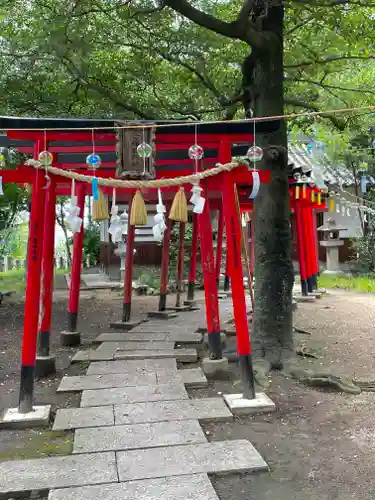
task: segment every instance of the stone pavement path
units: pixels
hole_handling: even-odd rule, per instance
[[[202,311],[190,312],[182,313],[172,320],[147,322],[126,333],[101,334],[97,339],[98,349],[78,352],[73,360],[82,359],[92,360],[85,375],[63,378],[57,391],[82,392],[80,408],[59,409],[52,430],[75,430],[73,454],[67,457],[57,457],[0,463],[0,493],[14,494],[34,490],[50,490],[49,500],[171,500],[218,500],[207,474],[268,470],[268,466],[249,441],[243,440],[208,442],[198,422],[232,420],[233,416],[222,398],[189,399],[186,388],[203,386],[208,383],[200,368],[177,369],[176,360],[197,359],[197,349],[202,337],[194,332],[202,321]],[[179,347],[178,342],[189,344],[189,348]]]

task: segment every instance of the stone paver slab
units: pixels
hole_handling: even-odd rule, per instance
[[[178,421],[160,422],[140,424],[82,429],[78,429],[75,434],[73,453],[84,453],[110,451],[127,450],[189,444],[206,442],[205,436],[197,420],[187,420],[185,421]]]
[[[157,500],[218,500],[216,493],[207,475],[203,474],[161,478],[146,480],[112,484],[77,488],[61,489],[51,491],[47,500]]]
[[[125,373],[118,374],[94,375],[70,376],[64,376],[57,390],[59,392],[70,392],[94,389],[103,389],[115,387],[133,386],[156,385],[157,383],[157,378],[155,373],[147,372]]]
[[[176,360],[172,358],[166,358],[164,359],[145,359],[140,364],[138,360],[132,360],[124,361],[120,360],[112,361],[100,361],[91,363],[87,371],[87,375],[118,373],[137,373],[148,372],[155,373],[167,371],[171,372],[176,371],[177,373],[177,367]]]
[[[248,472],[264,470],[268,470],[267,464],[249,441],[243,440],[234,440],[199,444],[117,452],[117,464],[120,481],[142,479],[198,473],[209,473],[222,474],[232,472]]]
[[[156,332],[151,330],[146,332],[136,332],[110,333],[103,333],[94,340],[95,343],[110,342],[161,342],[186,343],[186,344],[190,343],[194,344],[202,342],[202,335],[196,332],[181,332],[177,331],[165,333]]]
[[[207,380],[201,368],[192,368],[190,369],[181,369],[176,372],[167,371],[161,372],[156,373],[157,380],[158,384],[162,384],[179,381],[184,384],[188,388],[199,388],[206,387],[208,384]]]
[[[115,351],[114,352],[91,350],[79,350],[73,357],[71,361],[72,363],[84,361],[107,361],[112,360],[114,359]]]
[[[210,421],[226,421],[233,420],[233,416],[221,398],[201,398],[203,399],[174,401],[165,401],[120,405],[114,405],[115,421],[115,425],[120,425],[151,422],[158,422],[178,420],[185,420],[196,419],[203,422]]]
[[[64,408],[57,411],[53,426],[53,431],[81,428],[103,426],[109,426],[114,425],[114,411],[112,406],[98,407],[72,408]]]
[[[166,333],[135,333],[131,332],[115,333],[103,333],[94,339],[94,343],[109,342],[122,342],[135,341],[139,342],[150,341],[165,341],[168,334]]]
[[[181,370],[177,371],[175,368],[171,370],[155,373],[144,371],[133,372],[127,373],[125,367],[122,373],[112,373],[96,375],[68,376],[64,376],[58,388],[58,392],[76,392],[93,389],[103,389],[121,387],[141,386],[150,385],[162,385],[172,383],[180,383],[192,388],[199,388],[207,386],[207,380],[200,368]]]
[[[182,363],[196,363],[198,356],[196,349],[174,349],[170,351],[117,351],[114,356],[114,359],[150,359],[171,358],[175,358]]]
[[[0,462],[0,493],[24,492],[32,490],[40,490],[45,489],[108,483],[118,481],[115,453],[99,453],[97,454],[86,454],[61,457],[53,457],[40,459]]]
[[[176,358],[179,362],[186,363],[192,363],[196,362],[198,357],[196,349],[175,349],[170,351],[155,350],[129,351],[117,351],[114,355],[114,359],[119,360],[119,359],[128,360],[137,359],[141,360],[151,358],[149,359],[168,358]]]
[[[97,351],[109,351],[113,350],[118,351],[136,351],[147,350],[151,351],[155,350],[160,351],[169,351],[174,349],[174,342],[159,342],[155,341],[137,342],[128,341],[130,342],[123,341],[125,342],[104,342],[98,347]]]
[[[183,384],[164,384],[166,385],[150,386],[145,386],[121,388],[117,388],[98,390],[91,390],[83,391],[81,401],[81,407],[92,406],[103,406],[115,404],[121,404],[143,402],[169,400],[178,400],[187,399],[188,397],[187,393]]]

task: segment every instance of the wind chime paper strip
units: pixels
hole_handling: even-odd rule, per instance
[[[258,172],[257,171],[253,171],[252,174],[253,180],[252,191],[249,197],[249,199],[254,199],[257,195],[259,191],[260,185],[260,177]]]
[[[3,187],[2,176],[0,176],[0,195],[4,195]]]
[[[122,178],[136,178],[143,177],[144,167],[146,167],[145,175],[146,179],[155,179],[154,154],[149,158],[146,158],[146,163],[137,153],[137,147],[144,142],[152,146],[155,151],[155,128],[119,128],[116,133],[117,145],[116,143],[117,165],[116,176]],[[134,126],[134,122],[117,122],[116,126],[121,127]],[[140,127],[143,124],[139,122]]]
[[[367,191],[367,187],[366,176],[362,176],[361,179],[361,188],[362,194],[365,194]]]

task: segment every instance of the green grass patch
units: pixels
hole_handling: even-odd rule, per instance
[[[43,458],[51,456],[65,456],[72,453],[74,435],[72,431],[61,432],[47,431],[42,431],[32,430],[30,436],[25,438],[19,443],[13,443],[11,447],[4,449],[0,451],[0,461],[18,460],[38,458]]]
[[[25,292],[25,269],[13,269],[6,272],[0,272],[0,291],[8,291]],[[64,275],[68,270],[62,269],[55,269],[55,275]]]
[[[349,276],[351,275],[326,275],[322,274],[319,278],[319,287],[322,288],[331,289],[335,288],[359,292],[364,293],[375,293],[375,276],[373,275]]]

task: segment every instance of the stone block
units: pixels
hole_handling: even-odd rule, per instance
[[[61,331],[60,336],[61,345],[65,347],[75,347],[81,344],[81,333],[79,332]]]
[[[102,406],[98,407],[70,408],[58,409],[56,415],[52,429],[56,431],[92,427],[101,427],[114,425],[114,412],[112,406]]]
[[[132,321],[124,322],[118,321],[120,322],[114,322],[110,323],[110,328],[112,329],[126,331],[132,330],[134,328],[140,325],[140,324],[144,322],[140,320],[138,321]]]
[[[124,361],[120,360],[112,361],[100,361],[91,363],[87,371],[87,375],[102,375],[119,373],[122,374],[126,372],[129,373],[158,372],[162,371],[177,372],[177,366],[175,358],[164,358],[162,359],[145,359],[141,362],[137,360],[132,360]]]
[[[109,427],[105,427],[82,429],[78,429],[75,434],[73,453],[78,453],[127,450],[158,447],[163,446],[171,446],[206,442],[205,436],[197,420],[186,420],[182,421],[157,422],[132,425],[120,425]]]
[[[155,386],[143,386],[123,388],[116,388],[100,390],[91,390],[83,391],[81,401],[81,407],[92,406],[103,406],[115,404],[121,404],[154,401],[187,399],[188,396],[184,386],[180,384],[167,384]]]
[[[49,425],[51,409],[51,405],[46,405],[44,406],[33,406],[33,411],[26,413],[19,413],[18,408],[11,408],[5,411],[0,421],[0,428],[21,429],[37,427],[46,427]]]
[[[157,381],[156,374],[149,372],[140,372],[136,373],[124,373],[100,375],[64,376],[57,390],[59,392],[76,392],[93,389],[104,389],[117,387],[145,385],[156,385]]]
[[[160,478],[147,480],[113,484],[54,490],[50,492],[48,500],[157,500],[218,500],[216,493],[207,475],[203,474],[190,475]]]
[[[256,399],[249,399],[243,398],[243,394],[229,394],[223,396],[226,403],[231,411],[235,415],[244,415],[260,413],[266,413],[275,411],[276,409],[275,403],[264,393],[256,393]]]
[[[205,473],[220,474],[248,472],[268,470],[267,464],[249,441],[243,440],[234,440],[199,444],[117,452],[117,459],[119,481],[125,481],[188,474]]]
[[[209,378],[221,378],[227,376],[229,369],[228,359],[224,358],[217,360],[212,360],[208,358],[204,358],[202,364],[202,368],[205,375]]]
[[[38,379],[42,378],[47,377],[56,373],[56,358],[53,354],[48,356],[36,356],[35,371],[35,378]]]
[[[8,461],[0,462],[0,493],[5,494],[44,490],[54,488],[58,488],[109,483],[118,481],[115,453],[98,453],[96,454],[86,454],[61,457],[53,457],[31,460]]]
[[[148,312],[148,317],[150,318],[154,318],[166,320],[174,318],[178,317],[177,316],[177,314],[175,312],[166,310],[164,311],[156,311]]]
[[[296,295],[293,297],[297,304],[300,303],[313,302],[316,300],[314,296],[309,296],[311,295],[306,296],[300,295]]]
[[[121,405],[114,405],[115,421],[116,425],[136,424],[150,422],[158,422],[178,420],[186,420],[195,419],[202,422],[217,421],[229,421],[233,419],[233,416],[224,402],[221,398],[203,398],[194,400],[188,399],[176,401],[163,401]]]

